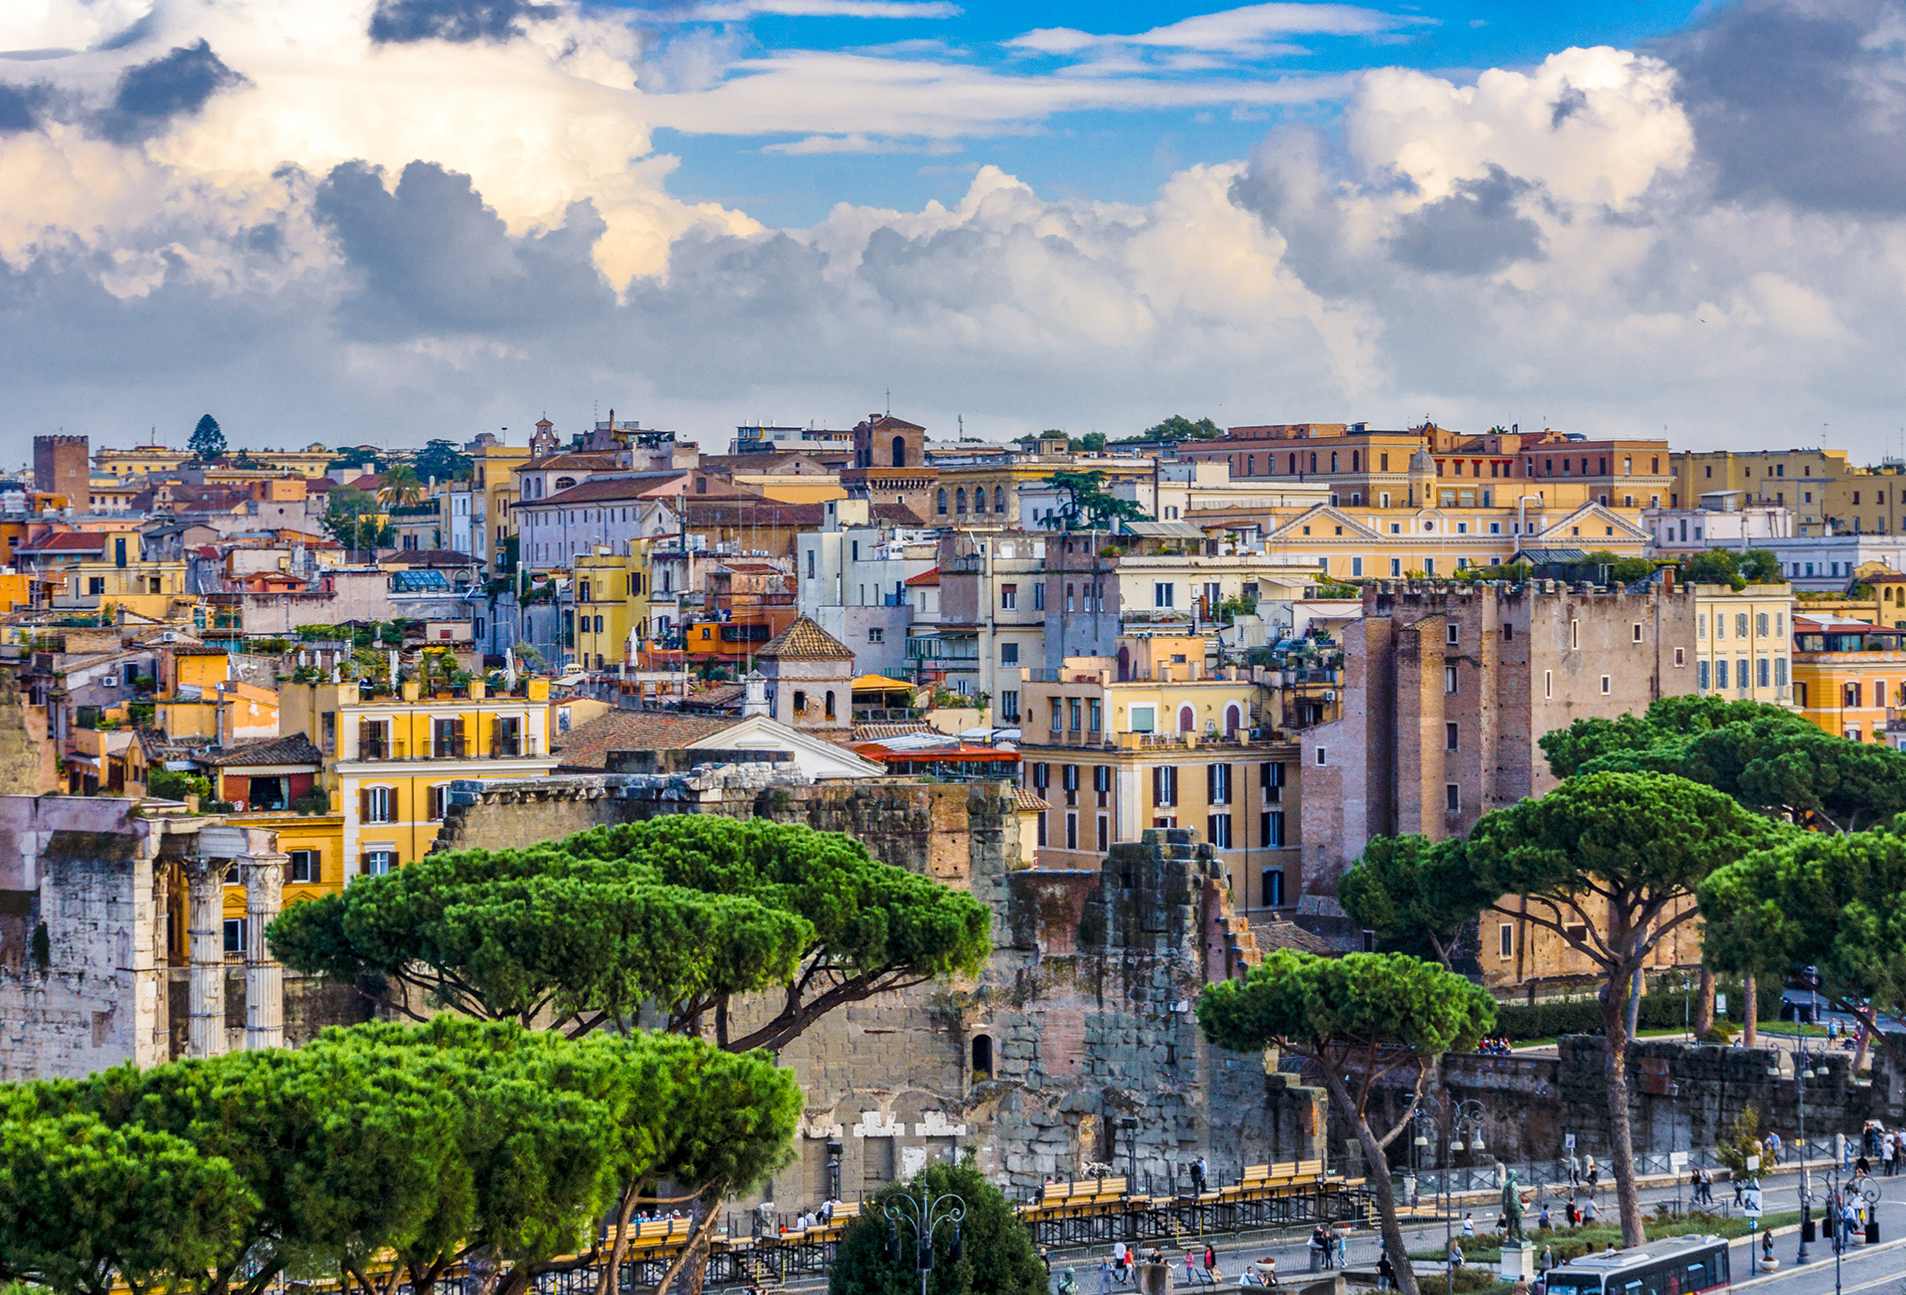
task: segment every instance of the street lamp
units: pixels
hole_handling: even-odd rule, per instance
[[[1412,1143],[1419,1155],[1432,1144],[1426,1131],[1433,1132],[1444,1123],[1444,1107],[1433,1097],[1426,1094],[1419,1099],[1413,1118],[1418,1129]],[[1445,1221],[1445,1243],[1446,1291],[1453,1295],[1453,1265],[1450,1260],[1450,1247],[1453,1240],[1449,1191],[1450,1186],[1448,1165],[1443,1169],[1441,1186],[1445,1200],[1442,1210]],[[1407,1256],[1394,1256],[1393,1261],[1408,1262]]]
[[[964,1218],[965,1202],[957,1194],[948,1193],[936,1198],[930,1197],[930,1190],[922,1179],[920,1195],[916,1198],[908,1191],[890,1199],[884,1210],[890,1222],[889,1261],[899,1264],[902,1255],[900,1224],[906,1222],[915,1235],[915,1265],[920,1274],[922,1295],[927,1295],[928,1279],[932,1269],[932,1240],[940,1225],[950,1223],[952,1227],[949,1260],[957,1264],[963,1256],[959,1224]]]

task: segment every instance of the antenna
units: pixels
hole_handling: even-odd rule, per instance
[[[886,415],[891,417],[891,388],[885,388],[886,410]]]

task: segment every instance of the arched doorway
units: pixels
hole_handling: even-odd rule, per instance
[[[1117,678],[1119,682],[1129,682],[1131,675],[1131,655],[1129,646],[1121,645],[1117,655]]]
[[[1196,723],[1194,710],[1192,706],[1187,704],[1180,707],[1178,718],[1178,728],[1180,732],[1187,733],[1194,732]]]
[[[906,448],[904,436],[894,436],[892,443],[892,465],[896,467],[906,467]]]
[[[1241,724],[1242,714],[1240,707],[1235,704],[1227,706],[1225,718],[1225,737],[1234,738]]]

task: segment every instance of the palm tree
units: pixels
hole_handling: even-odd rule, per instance
[[[378,499],[387,507],[399,507],[417,504],[423,498],[424,490],[423,483],[409,466],[400,464],[392,467],[382,475],[382,482],[377,491]]]

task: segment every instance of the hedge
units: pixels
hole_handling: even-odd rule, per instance
[[[1565,1034],[1600,1034],[1602,1029],[1602,1008],[1598,999],[1592,997],[1574,1000],[1543,1002],[1525,1006],[1498,1006],[1495,1034],[1510,1039],[1549,1038]],[[1642,1029],[1680,1027],[1687,1018],[1688,999],[1679,992],[1660,992],[1643,995],[1638,1020]],[[1778,1020],[1783,993],[1778,981],[1757,987],[1758,1020]],[[1743,996],[1739,985],[1719,985],[1718,990],[1729,998],[1725,1018],[1737,1024],[1742,1021]]]

